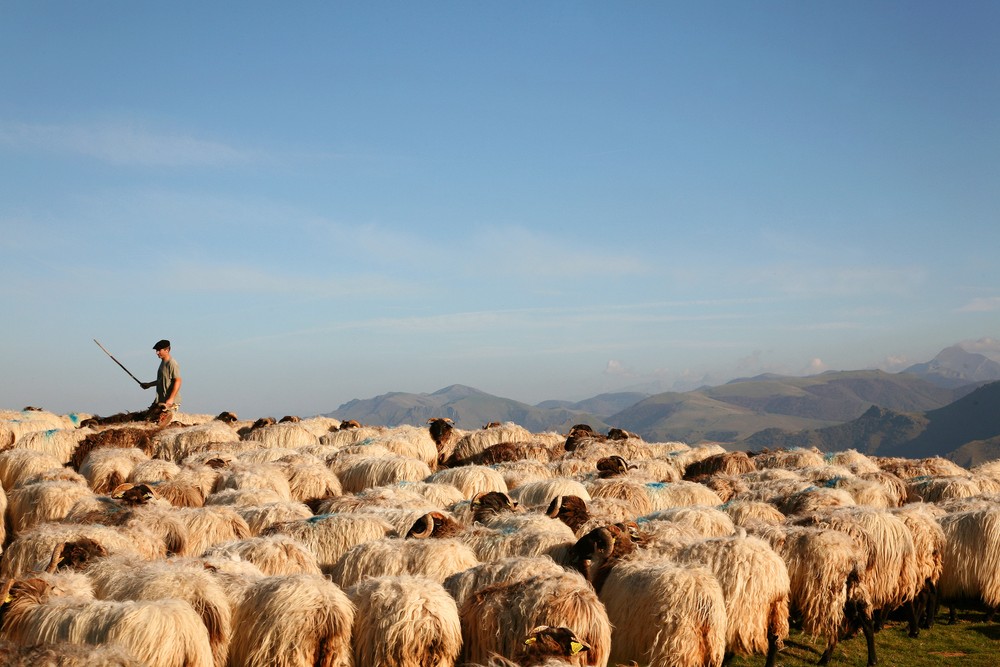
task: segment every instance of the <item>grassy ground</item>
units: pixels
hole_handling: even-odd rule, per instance
[[[907,624],[902,621],[891,621],[875,636],[878,664],[883,667],[925,667],[947,665],[959,665],[963,667],[997,667],[1000,663],[1000,623],[986,623],[984,609],[960,609],[955,625],[948,625],[946,607],[939,615],[934,626],[929,630],[922,630],[918,638],[912,639],[907,636]],[[810,639],[793,630],[778,658],[777,664],[783,667],[796,667],[816,664],[825,647],[822,643]],[[864,667],[868,661],[864,636],[859,635],[838,645],[829,663],[831,667]],[[758,667],[764,664],[763,655],[733,660],[732,667]]]

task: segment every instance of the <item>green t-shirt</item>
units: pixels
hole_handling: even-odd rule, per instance
[[[158,369],[156,388],[156,400],[161,403],[166,401],[172,384],[175,378],[180,378],[179,365],[175,359],[172,358],[168,361],[162,359]],[[174,403],[179,405],[181,401],[180,391],[174,398]]]

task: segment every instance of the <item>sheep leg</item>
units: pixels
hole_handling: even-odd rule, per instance
[[[764,667],[774,667],[776,657],[778,649],[778,635],[768,632],[768,650]]]
[[[939,599],[936,585],[932,582],[928,580],[925,590],[927,594],[926,603],[926,610],[924,615],[921,620],[922,627],[926,629],[932,628],[934,623],[935,617],[939,604]]]
[[[989,623],[993,622],[997,610],[996,607],[988,607],[988,609],[986,617],[985,622]]]
[[[862,612],[859,619],[866,640],[868,656],[867,665],[872,666],[877,664],[877,659],[874,634],[874,625],[871,617],[868,613]]]
[[[916,639],[919,635],[918,619],[923,612],[924,604],[924,593],[922,592],[906,604],[906,608],[908,627],[908,636]]]
[[[949,625],[955,624],[957,618],[957,612],[956,607],[954,603],[949,603],[949,622],[948,620]]]
[[[838,644],[838,640],[835,636],[829,639],[827,647],[821,657],[817,664],[820,665],[827,665],[837,644]]]

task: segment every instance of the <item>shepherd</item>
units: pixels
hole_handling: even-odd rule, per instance
[[[182,380],[177,360],[171,356],[171,345],[169,340],[164,339],[157,342],[153,347],[157,357],[161,360],[157,373],[157,379],[152,382],[146,382],[140,383],[143,389],[156,388],[156,399],[152,407],[161,406],[171,413],[176,412],[181,402],[180,391]]]

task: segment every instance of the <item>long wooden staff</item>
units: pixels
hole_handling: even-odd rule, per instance
[[[141,387],[143,383],[137,378],[123,365],[102,345],[94,338],[94,342],[118,365],[134,380],[135,380]]]

